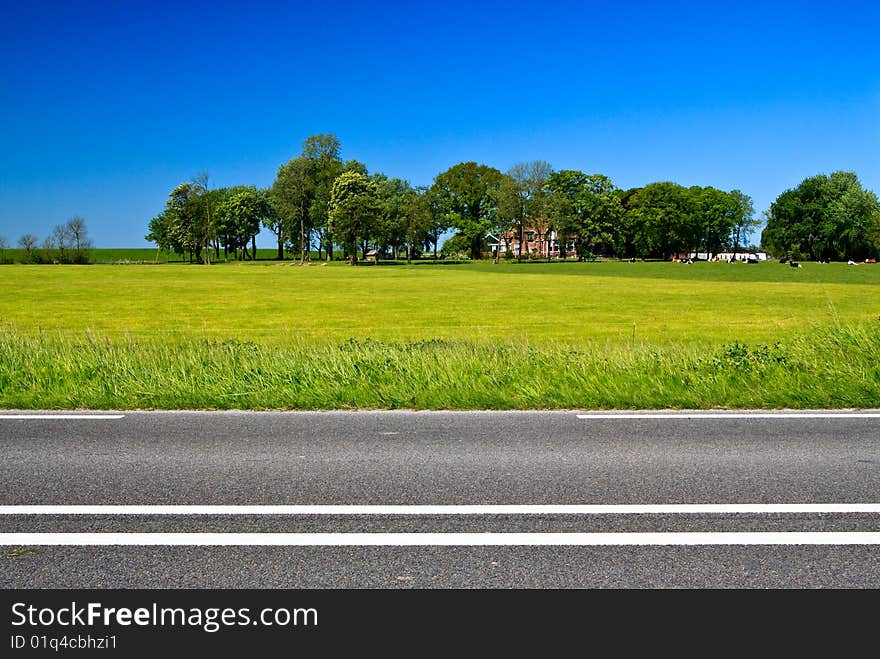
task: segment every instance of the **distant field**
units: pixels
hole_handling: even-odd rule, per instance
[[[160,267],[112,266],[4,266],[0,271],[0,324],[22,331],[44,330],[89,331],[116,336],[123,333],[242,338],[264,342],[299,340],[314,342],[362,338],[414,340],[435,338],[479,340],[559,341],[572,345],[699,343],[713,345],[733,341],[776,341],[796,333],[840,323],[876,322],[880,311],[880,265],[806,264],[800,270],[773,263],[756,265],[644,263],[490,264],[351,267],[343,264],[301,266],[269,261],[207,267],[169,264]]]
[[[187,259],[176,253],[150,248],[101,248],[89,250],[89,258],[91,263],[98,264],[116,263],[120,264],[157,263],[184,263]],[[26,259],[26,251],[21,249],[8,249],[4,251],[3,257],[17,263],[24,263]],[[257,249],[257,259],[274,259],[277,253],[274,249]],[[221,252],[221,262],[223,257]]]
[[[306,408],[411,407],[422,408],[623,407],[880,407],[880,266],[809,263],[797,270],[779,264],[565,263],[349,266],[339,263],[307,266],[264,261],[213,266],[182,265],[2,266],[0,276],[0,407],[195,408]]]

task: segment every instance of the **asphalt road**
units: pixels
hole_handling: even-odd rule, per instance
[[[728,504],[880,504],[880,413],[826,417],[742,415],[738,418],[639,418],[626,414],[581,418],[574,412],[120,413],[121,419],[14,418],[26,413],[5,412],[0,415],[0,553],[0,588],[140,588],[197,587],[255,588],[818,587],[880,587],[880,508],[809,512],[774,509],[745,512]],[[438,510],[379,508],[309,512],[255,508],[245,514],[236,506],[306,506],[452,506]],[[534,508],[526,512],[455,508],[484,504],[532,506],[609,505],[604,511]],[[167,509],[70,511],[56,506],[224,506],[217,510]],[[625,509],[619,505],[714,504],[711,511]],[[362,536],[337,534],[389,534],[387,544],[344,546]],[[38,532],[61,544],[8,542]],[[241,545],[214,546],[207,533],[243,539]],[[135,532],[144,544],[119,546]],[[699,541],[674,544],[691,533],[701,533]],[[271,533],[280,546],[258,546]],[[618,538],[633,538],[640,544],[619,546]],[[803,533],[821,533],[805,545]],[[730,533],[749,533],[742,543]]]

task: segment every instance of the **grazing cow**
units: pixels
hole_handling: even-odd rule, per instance
[[[793,261],[789,261],[790,268],[791,267],[795,268],[799,268],[802,266],[797,262]]]

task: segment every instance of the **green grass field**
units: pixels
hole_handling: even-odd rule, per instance
[[[463,408],[535,407],[880,407],[880,265],[808,264],[797,270],[780,264],[564,263],[348,266],[343,264],[300,266],[269,261],[211,266],[182,265],[2,266],[0,276],[0,407],[196,408],[281,408],[394,407]]]
[[[467,340],[515,340],[537,345],[550,340],[575,345],[695,343],[708,346],[735,341],[774,341],[818,327],[873,321],[880,315],[880,266],[806,265],[800,270],[773,263],[756,265],[644,263],[490,264],[351,267],[343,264],[302,266],[266,261],[209,267],[171,264],[160,267],[114,266],[5,266],[0,272],[0,317],[3,325],[27,332],[38,330],[90,331],[111,336],[158,334],[182,337],[238,338],[273,343],[301,340],[320,342],[360,338],[414,340],[437,338]]]

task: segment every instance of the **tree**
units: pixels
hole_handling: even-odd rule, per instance
[[[303,143],[302,155],[311,163],[310,173],[312,188],[312,198],[309,208],[309,216],[312,226],[318,234],[319,246],[323,244],[326,254],[326,261],[333,259],[333,236],[330,230],[329,213],[330,199],[334,182],[343,171],[343,166],[340,155],[341,149],[340,141],[334,134],[318,134],[308,137]]]
[[[19,238],[18,243],[19,247],[25,251],[26,261],[31,263],[35,255],[33,253],[37,246],[38,242],[38,237],[32,234],[25,234]]]
[[[412,263],[415,242],[426,239],[433,226],[433,217],[430,205],[430,200],[425,187],[415,188],[411,188],[406,191],[402,207],[402,225],[405,241],[407,265]]]
[[[223,195],[222,191],[208,189],[208,177],[205,173],[197,175],[192,181],[179,184],[170,193],[166,202],[164,214],[155,218],[148,236],[158,237],[160,233],[163,240],[172,245],[175,251],[189,254],[190,262],[194,259],[198,262],[210,265],[210,249],[216,237],[216,228],[213,215],[218,201]]]
[[[189,259],[191,263],[194,255],[197,261],[201,261],[201,254],[204,243],[203,224],[199,221],[197,201],[198,190],[192,183],[186,182],[178,185],[169,194],[169,198],[166,202],[164,217],[168,224],[168,236],[176,251],[189,254]]]
[[[284,247],[287,243],[299,250],[301,264],[310,259],[312,233],[317,235],[319,256],[324,249],[328,261],[332,259],[333,243],[329,228],[328,208],[333,182],[345,169],[340,157],[340,142],[333,134],[316,134],[303,141],[301,153],[280,167],[272,188],[272,200],[276,213],[266,226],[276,235],[278,247],[278,260],[284,259]]]
[[[380,214],[373,232],[376,249],[384,253],[388,247],[392,247],[396,253],[398,247],[406,244],[406,230],[404,224],[407,201],[412,189],[408,181],[397,178],[389,178],[383,174],[375,174],[371,177],[376,186],[380,207]]]
[[[562,170],[552,174],[547,181],[547,187],[550,192],[548,203],[548,212],[556,229],[561,253],[565,252],[565,245],[570,239],[574,242],[579,261],[590,257],[604,249],[611,249],[624,214],[620,191],[607,176],[599,174],[588,175],[578,170]]]
[[[542,244],[549,227],[545,212],[545,184],[553,170],[549,163],[540,160],[536,161],[517,163],[508,170],[507,175],[514,183],[512,192],[518,197],[518,208],[515,219],[518,229],[520,245],[518,260],[522,259],[522,252],[526,245],[525,236],[526,225],[529,224],[536,230],[538,239]],[[509,209],[513,210],[515,204],[511,204]]]
[[[457,234],[445,240],[439,252],[443,258],[454,259],[467,259],[470,255],[470,240],[461,234]]]
[[[734,260],[741,244],[747,244],[750,234],[762,223],[754,217],[754,207],[751,197],[737,189],[730,192],[729,194],[733,199],[736,205],[734,221],[729,242],[730,242],[733,253]]]
[[[270,203],[267,195],[253,186],[242,186],[231,189],[216,209],[216,215],[218,232],[223,236],[224,244],[233,250],[236,256],[241,249],[242,258],[248,258],[248,243],[254,244],[253,254],[249,258],[256,259],[255,237],[259,233],[261,224],[271,213]]]
[[[5,254],[5,250],[9,248],[9,245],[6,238],[4,236],[0,236],[0,263],[6,263]]]
[[[62,263],[67,263],[70,257],[68,253],[72,243],[72,239],[68,225],[57,225],[53,228],[52,235],[52,240],[55,247],[58,251],[58,260]]]
[[[437,262],[438,258],[439,238],[451,228],[454,215],[448,210],[444,191],[431,186],[425,192],[425,200],[429,209],[431,218],[430,225],[427,232],[427,240],[426,245],[433,246],[433,260]]]
[[[338,177],[332,186],[329,209],[329,228],[333,234],[342,237],[346,246],[352,265],[358,265],[357,248],[359,239],[370,234],[374,227],[381,210],[375,183],[359,172],[345,172]]]
[[[469,240],[471,258],[479,259],[488,233],[492,228],[492,221],[496,208],[498,188],[502,180],[502,173],[494,168],[472,162],[465,162],[454,166],[437,176],[431,189],[437,208],[464,237]]]
[[[151,219],[148,225],[148,232],[145,236],[145,240],[153,242],[157,245],[156,261],[158,262],[159,254],[160,250],[170,250],[182,254],[185,250],[181,244],[176,241],[176,233],[174,225],[175,219],[174,215],[167,208],[159,214]]]
[[[201,172],[192,178],[192,187],[193,195],[189,202],[193,206],[192,213],[194,237],[198,242],[200,248],[204,247],[204,256],[201,260],[205,265],[210,265],[210,254],[211,242],[215,236],[215,228],[213,224],[212,207],[212,197],[209,193],[209,176],[207,172]]]
[[[761,240],[763,247],[773,253],[817,260],[834,259],[861,259],[879,254],[871,239],[873,226],[880,207],[876,194],[863,188],[855,173],[838,171],[827,176],[821,174],[803,180],[797,188],[786,190],[771,205]]]
[[[633,235],[631,239],[636,251],[643,256],[658,256],[665,259],[678,252],[687,250],[700,243],[702,225],[692,192],[686,188],[671,182],[650,183],[636,192],[628,200],[628,223]]]
[[[520,245],[520,255],[524,244],[522,241],[523,235],[522,229],[525,219],[526,212],[519,184],[510,175],[504,175],[499,183],[497,193],[497,210],[493,217],[491,233],[496,239],[496,246],[493,256],[493,263],[498,264],[502,245],[504,246],[505,253],[509,253],[511,237],[519,227]]]
[[[277,213],[275,221],[270,221],[268,228],[274,232],[278,240],[278,259],[283,260],[283,246],[285,241],[289,241],[294,231],[294,226],[298,228],[299,238],[297,242],[300,249],[300,263],[306,262],[309,250],[307,236],[311,233],[312,223],[311,206],[315,197],[317,185],[317,163],[302,155],[292,159],[280,167],[272,188],[272,196]]]
[[[695,230],[698,238],[697,242],[688,247],[695,250],[701,246],[706,253],[717,253],[727,246],[730,237],[737,223],[737,218],[742,211],[739,200],[728,193],[713,187],[694,187],[690,188],[696,220]]]
[[[84,263],[88,261],[88,250],[91,249],[91,242],[88,238],[85,220],[81,217],[75,215],[66,225],[66,232],[71,244],[71,248],[75,251],[72,260],[77,263]]]
[[[866,237],[869,244],[873,249],[876,254],[880,255],[880,212],[874,214],[874,217],[866,232]]]
[[[42,244],[42,248],[43,254],[40,258],[46,262],[51,260],[55,260],[53,253],[56,248],[56,243],[54,238],[50,235],[45,238]]]

